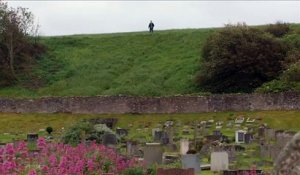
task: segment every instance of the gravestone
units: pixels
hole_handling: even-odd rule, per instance
[[[227,152],[212,152],[211,155],[211,171],[216,172],[222,171],[224,170],[228,170],[229,161],[228,154]]]
[[[116,131],[117,135],[119,135],[121,137],[127,136],[128,134],[128,130],[127,129],[117,128]]]
[[[102,143],[106,146],[115,146],[117,143],[117,138],[115,134],[109,133],[105,133],[102,137]]]
[[[216,129],[222,129],[222,126],[216,126]]]
[[[161,131],[155,131],[154,134],[154,141],[156,142],[160,142],[161,138],[162,138],[163,132]]]
[[[197,174],[201,171],[200,160],[199,155],[197,154],[185,154],[187,155],[182,155],[181,158],[182,167],[185,168],[192,168],[194,169],[194,173]]]
[[[247,132],[243,130],[237,130],[235,134],[235,142],[238,143],[245,143],[245,135]]]
[[[233,121],[228,121],[226,125],[227,128],[232,128],[233,124]]]
[[[172,127],[174,123],[174,122],[170,120],[169,120],[165,122],[164,125],[166,127]]]
[[[161,131],[161,129],[159,128],[153,128],[152,131],[152,137],[155,138],[155,133]]]
[[[189,149],[189,140],[187,139],[181,139],[180,142],[180,153],[181,155],[185,155]]]
[[[170,140],[169,136],[167,132],[162,132],[161,143],[161,144],[165,145],[171,142],[168,141]]]
[[[146,143],[146,145],[144,149],[144,160],[147,166],[148,167],[156,163],[161,165],[162,161],[163,150],[160,143]]]
[[[265,133],[267,139],[270,140],[275,140],[275,130],[271,128],[266,128]]]
[[[214,130],[213,133],[213,135],[220,136],[222,135],[221,131],[219,130]]]
[[[173,144],[174,130],[175,129],[171,126],[170,126],[165,129],[169,139],[168,143]]]
[[[265,133],[266,127],[264,126],[260,126],[258,129],[258,137],[260,138],[264,138],[265,137]]]
[[[252,118],[247,118],[246,123],[254,123],[255,122],[255,118],[251,119]]]
[[[139,147],[137,143],[138,142],[133,142],[129,141],[128,143],[127,141],[127,154],[128,156],[132,156],[142,158],[143,156],[143,151],[139,149]]]
[[[250,143],[251,143],[253,139],[253,135],[249,133],[246,133],[244,136],[245,140],[245,143],[249,144]]]
[[[0,143],[0,149],[3,148],[7,147],[6,146],[6,143]]]
[[[177,155],[171,154],[167,155],[169,154],[165,154],[164,156],[163,154],[163,164],[170,164],[175,163],[178,159],[179,161],[179,156]]]
[[[235,121],[236,124],[242,124],[244,122],[245,118],[242,116],[240,116],[236,118]]]
[[[27,136],[27,141],[30,142],[37,142],[38,138],[38,134],[34,133],[28,133]]]

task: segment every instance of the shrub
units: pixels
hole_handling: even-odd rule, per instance
[[[271,34],[276,37],[281,37],[287,34],[290,30],[289,24],[288,23],[278,22],[277,23],[268,25],[266,29],[265,28],[265,32],[267,32]]]
[[[224,28],[217,31],[210,36],[209,37],[203,47],[202,55],[203,61],[201,68],[196,78],[196,82],[199,88],[215,93],[232,92],[251,92],[262,84],[273,79],[279,75],[282,69],[282,62],[286,54],[286,48],[280,40],[276,39],[260,30],[246,26],[245,24],[240,24],[236,25],[228,25]]]
[[[80,121],[72,126],[63,134],[62,139],[63,142],[66,143],[73,145],[77,145],[77,144],[81,143],[81,141],[89,140],[93,140],[97,142],[95,143],[102,143],[102,137],[104,133],[113,133],[113,131],[104,124],[100,124],[94,125],[86,121]]]
[[[53,131],[53,128],[49,126],[46,128],[46,131],[50,136]]]
[[[268,82],[264,84],[255,91],[259,92],[264,92],[262,93],[270,92],[274,92],[293,91],[300,91],[300,61],[298,61],[298,62],[292,65],[285,71],[283,73],[278,79]]]

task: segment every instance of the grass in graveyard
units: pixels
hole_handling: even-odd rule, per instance
[[[95,118],[105,118],[109,117],[118,118],[117,127],[126,128],[130,129],[128,139],[152,141],[151,128],[157,127],[158,122],[162,124],[169,119],[181,123],[181,126],[176,129],[179,133],[179,137],[193,138],[193,132],[189,135],[182,135],[181,130],[188,125],[192,125],[197,121],[213,119],[216,121],[226,121],[231,120],[240,115],[244,115],[246,117],[260,117],[262,120],[256,123],[256,127],[261,123],[266,123],[272,128],[300,131],[300,111],[254,111],[252,112],[223,112],[209,113],[187,114],[143,114],[139,115],[130,114],[118,115],[114,114],[106,115],[67,114],[14,114],[0,113],[0,143],[5,143],[13,141],[11,140],[25,139],[28,132],[36,132],[43,136],[48,134],[44,131],[38,131],[49,126],[54,128],[53,135],[59,139],[63,127],[66,129],[74,123],[82,119]],[[246,152],[242,153],[238,153],[236,161],[232,166],[235,168],[250,168],[254,162],[262,162],[271,161],[259,157],[257,150],[258,144],[254,143],[249,145],[242,145],[246,147]],[[228,129],[224,126],[222,133],[233,138],[235,129]],[[268,170],[272,167],[266,165],[257,167],[260,169]],[[213,175],[214,173],[207,171],[202,171],[201,174],[208,175]],[[209,131],[210,134],[215,129],[214,125]],[[208,163],[203,156],[202,163]],[[144,127],[146,126],[150,127],[147,129]]]
[[[59,134],[63,127],[67,128],[74,123],[82,119],[95,118],[105,118],[109,117],[118,118],[117,127],[126,128],[130,129],[129,133],[129,137],[134,139],[141,138],[147,140],[151,140],[151,128],[157,127],[157,123],[162,123],[167,120],[173,120],[180,123],[182,127],[185,125],[191,125],[197,121],[212,119],[216,121],[226,121],[234,118],[240,115],[243,115],[251,117],[258,117],[262,118],[261,123],[266,123],[271,127],[278,129],[283,129],[299,131],[300,129],[300,111],[255,111],[251,112],[223,112],[209,113],[187,114],[140,114],[142,115],[134,114],[122,114],[124,115],[112,114],[101,115],[93,114],[17,114],[0,113],[0,142],[8,141],[10,137],[25,137],[26,133],[31,132],[39,132],[39,129],[45,129],[48,125],[54,128],[54,134]],[[234,133],[226,127],[222,129],[222,133],[233,137]],[[184,137],[193,137],[192,134]],[[45,132],[40,132],[41,135],[46,134]],[[147,125],[149,129],[145,128]],[[183,128],[179,128],[180,131]],[[179,133],[182,137],[181,132]],[[132,125],[132,127],[128,126]],[[18,136],[14,135],[18,134]]]

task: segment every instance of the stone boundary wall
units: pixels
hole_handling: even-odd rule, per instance
[[[0,98],[0,112],[9,113],[71,113],[94,114],[113,114],[136,113],[195,113],[206,112],[229,111],[241,111],[264,110],[300,110],[300,92],[286,92],[288,93],[252,94],[232,94],[203,96],[182,96],[160,97],[139,97],[117,96],[76,97],[49,97],[34,99],[22,99]]]

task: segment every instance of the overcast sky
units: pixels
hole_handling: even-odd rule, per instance
[[[7,1],[9,5],[14,7],[19,6],[29,8],[34,14],[41,27],[41,35],[62,35],[92,33],[108,33],[138,31],[146,31],[150,20],[153,20],[156,30],[191,28],[196,28],[219,27],[227,23],[245,22],[250,25],[255,25],[273,23],[277,21],[281,21],[293,23],[300,23],[300,1],[207,1],[109,1],[31,1]]]

